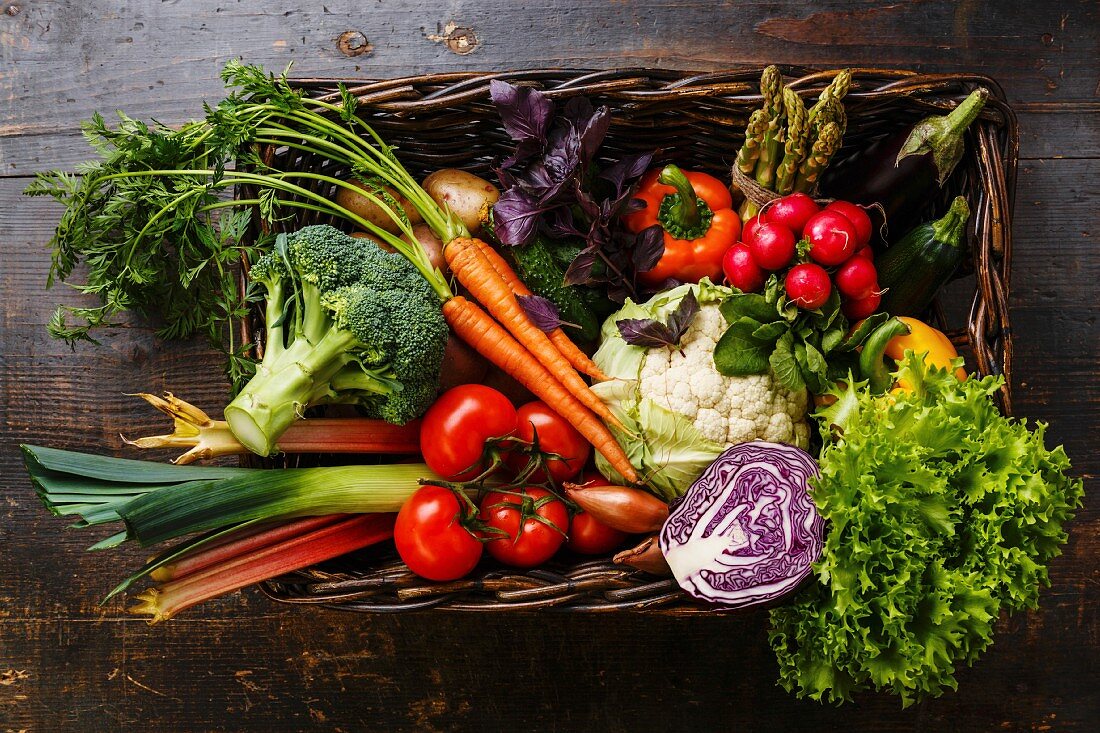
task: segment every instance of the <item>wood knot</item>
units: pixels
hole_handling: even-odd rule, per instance
[[[356,57],[371,53],[373,50],[373,46],[362,32],[354,30],[349,30],[339,35],[336,41],[339,51],[346,56],[351,57]]]
[[[442,34],[427,34],[426,38],[432,41],[442,43],[452,52],[458,55],[466,55],[476,50],[480,42],[472,28],[460,27],[450,20],[442,30]]]
[[[478,47],[479,43],[477,36],[471,28],[456,28],[446,35],[445,43],[449,50],[459,55],[465,55],[473,52]]]

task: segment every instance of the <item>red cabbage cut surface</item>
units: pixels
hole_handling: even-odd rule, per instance
[[[732,608],[773,601],[793,591],[810,572],[812,563],[818,559],[823,547],[823,523],[809,495],[808,479],[819,474],[817,464],[806,451],[787,445],[756,441],[735,445],[725,451],[688,490],[679,504],[673,508],[660,533],[659,545],[681,588],[696,598]]]

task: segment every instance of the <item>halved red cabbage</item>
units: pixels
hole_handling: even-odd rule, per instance
[[[731,446],[695,481],[664,523],[658,543],[681,588],[696,598],[733,608],[773,601],[793,591],[810,572],[812,563],[818,559],[823,547],[823,522],[809,495],[808,479],[819,474],[815,460],[805,451],[788,445],[756,441]]]

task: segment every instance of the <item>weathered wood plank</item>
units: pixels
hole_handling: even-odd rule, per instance
[[[292,61],[300,74],[382,77],[441,70],[530,68],[542,66],[602,67],[632,65],[708,70],[773,62],[790,64],[895,66],[934,72],[967,70],[996,77],[1025,116],[1024,153],[1029,157],[1097,155],[1098,141],[1095,60],[1099,21],[1096,3],[906,2],[874,5],[837,2],[715,3],[698,0],[608,4],[600,0],[548,0],[536,14],[509,0],[452,2],[444,8],[425,0],[363,4],[342,0],[292,11],[270,0],[230,3],[223,0],[195,0],[185,3],[75,3],[65,0],[11,4],[19,10],[0,18],[0,168],[3,175],[22,174],[44,167],[70,167],[87,155],[74,131],[76,121],[121,107],[134,116],[176,123],[198,113],[202,99],[221,96],[217,73],[226,60],[236,56],[277,69]],[[460,46],[463,29],[473,29],[473,46]]]

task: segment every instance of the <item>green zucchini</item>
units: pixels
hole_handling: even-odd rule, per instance
[[[966,225],[970,212],[965,198],[960,196],[953,201],[947,214],[938,221],[919,225],[874,259],[881,287],[884,291],[880,309],[892,315],[918,315],[928,307],[936,293],[952,276],[966,255]]]

